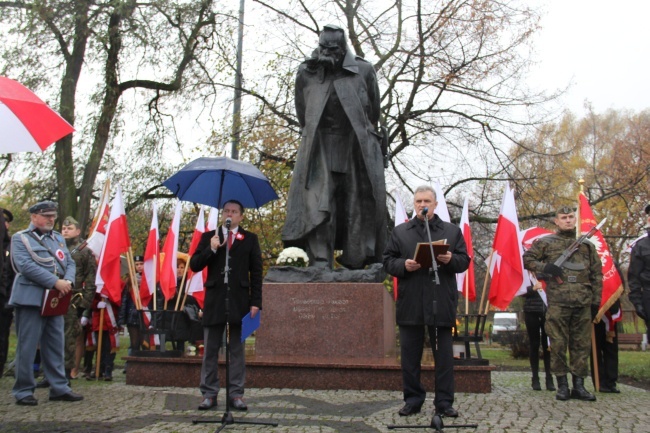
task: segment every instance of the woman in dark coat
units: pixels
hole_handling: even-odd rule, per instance
[[[530,344],[530,350],[529,357],[532,374],[532,386],[533,390],[542,390],[539,379],[539,350],[541,345],[543,352],[543,360],[546,377],[546,389],[551,391],[555,390],[553,379],[550,369],[550,353],[548,347],[548,338],[544,329],[545,321],[545,316],[547,308],[541,296],[539,291],[542,287],[542,282],[537,282],[536,284],[527,288],[525,296],[523,309],[525,322]]]

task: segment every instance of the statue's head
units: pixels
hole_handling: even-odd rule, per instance
[[[320,35],[318,51],[318,63],[323,65],[327,70],[333,70],[341,67],[344,58],[347,51],[347,45],[345,33],[343,29],[334,25],[325,25]]]

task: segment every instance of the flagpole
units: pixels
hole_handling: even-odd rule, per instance
[[[188,261],[186,264],[181,281],[179,290],[175,307],[175,311],[178,311],[181,297],[183,295],[183,291],[185,298],[187,295],[187,289],[185,286],[186,277],[188,272],[189,265],[189,261],[190,257],[188,255]],[[185,299],[183,299],[183,306],[185,302]]]
[[[481,300],[479,305],[478,314],[480,315],[481,313],[485,296],[488,280],[491,264],[494,250],[491,250],[487,266],[487,268],[482,291]],[[487,315],[487,304],[485,314]]]
[[[468,315],[469,313],[469,268],[467,269],[464,281],[465,303],[465,314]]]
[[[129,246],[129,250],[127,252],[127,259],[129,270],[129,274],[131,281],[131,287],[132,289],[137,310],[142,310],[142,305],[139,288],[136,277],[135,272],[135,268],[132,248],[133,247]]]
[[[105,308],[100,309],[100,316],[99,327],[98,338],[96,360],[95,379],[99,381],[99,373],[101,362],[102,342],[103,330],[104,312]],[[104,298],[99,298],[102,299],[108,299]],[[104,301],[105,305],[107,303]]]

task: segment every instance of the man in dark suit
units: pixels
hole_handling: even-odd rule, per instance
[[[244,349],[241,339],[241,328],[242,318],[250,312],[251,317],[255,317],[261,308],[262,298],[262,262],[261,251],[257,235],[238,226],[244,217],[244,209],[241,203],[235,200],[229,200],[224,205],[222,212],[222,225],[217,229],[203,234],[196,251],[190,261],[190,267],[193,272],[201,272],[207,265],[208,271],[203,317],[204,337],[204,354],[202,367],[200,390],[204,398],[197,409],[206,410],[217,405],[217,395],[219,390],[218,367],[218,355],[226,322],[226,296],[229,298],[228,320],[230,331],[230,363],[229,370],[230,382],[229,399],[233,408],[239,410],[248,410],[244,400],[245,366]],[[231,240],[228,279],[228,285],[225,281],[226,250]],[[225,229],[229,222],[230,230]]]
[[[415,190],[414,207],[418,216],[396,227],[392,233],[383,255],[384,268],[390,274],[399,278],[399,289],[396,307],[396,320],[399,327],[404,400],[405,404],[399,411],[400,417],[419,413],[427,395],[420,379],[425,330],[429,331],[435,363],[435,411],[439,416],[457,417],[458,413],[454,407],[454,385],[452,327],[456,325],[456,312],[458,297],[456,274],[466,271],[470,261],[465,242],[459,227],[442,221],[434,212],[437,204],[435,192],[428,186],[420,186]],[[449,246],[448,252],[435,258],[439,263],[438,272],[440,284],[435,286],[429,271],[413,259],[417,244],[429,241],[425,224],[429,225],[432,241],[444,240]],[[437,304],[437,312],[432,311],[434,298]]]

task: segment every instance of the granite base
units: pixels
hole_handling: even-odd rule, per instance
[[[381,360],[356,358],[322,359],[303,357],[253,356],[247,357],[246,386],[254,388],[286,388],[324,390],[342,389],[347,390],[385,390],[402,391],[401,371],[398,361],[392,357]],[[157,386],[198,387],[200,382],[201,357],[162,358],[138,357],[124,357],[128,362],[126,383],[130,385]],[[496,367],[487,365],[454,365],[456,392],[473,393],[491,393],[491,373]],[[435,367],[431,365],[423,365],[421,379],[426,389],[431,390],[435,388]],[[221,383],[225,385],[225,367],[219,370]]]

